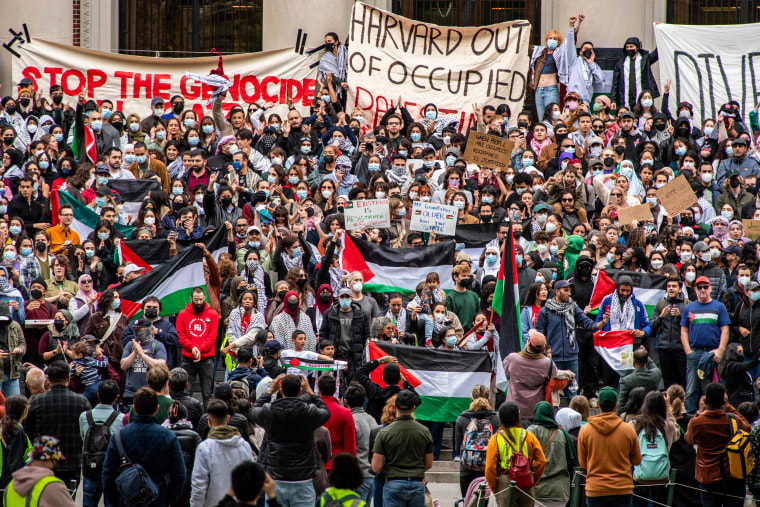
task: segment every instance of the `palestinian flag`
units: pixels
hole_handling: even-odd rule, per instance
[[[368,361],[389,355],[396,357],[404,378],[412,385],[420,396],[422,403],[415,411],[415,418],[419,420],[446,422],[453,422],[465,410],[469,408],[471,392],[474,386],[480,384],[488,386],[491,378],[491,359],[487,353],[481,352],[435,349],[380,342],[369,342],[367,349]],[[371,377],[374,382],[383,387],[381,368],[377,368]]]
[[[348,272],[361,271],[364,278],[364,290],[370,292],[400,292],[407,295],[415,292],[418,283],[425,280],[427,274],[434,271],[440,275],[442,289],[454,289],[451,272],[455,257],[455,243],[450,241],[434,244],[430,246],[398,249],[378,245],[344,234],[344,247],[341,252],[341,267]]]
[[[617,372],[622,377],[633,371],[633,338],[631,330],[620,330],[618,331],[598,331],[593,334],[594,346],[596,350],[609,366]]]
[[[132,223],[137,221],[140,208],[151,190],[162,190],[161,184],[153,179],[130,179],[128,180],[109,180],[108,187],[117,192],[124,201],[122,204],[123,208],[123,214],[131,218]]]
[[[492,306],[493,310],[501,317],[500,339],[498,348],[501,360],[511,353],[521,351],[523,346],[521,337],[520,310],[520,303],[516,265],[514,258],[514,241],[512,235],[511,221],[502,253],[502,261],[499,271]],[[497,380],[497,388],[502,389],[499,385]]]
[[[120,242],[123,260],[137,265],[149,270],[170,260],[169,252],[170,246],[168,239],[153,239],[149,240],[124,240]],[[204,243],[217,262],[221,254],[228,251],[227,232],[223,227],[219,229],[207,231],[201,239],[194,241],[176,241],[176,246],[178,253],[197,243]]]
[[[596,281],[589,304],[593,310],[589,313],[596,314],[604,298],[615,292],[617,276],[626,275],[630,276],[633,282],[633,292],[635,297],[642,302],[646,309],[648,317],[651,317],[653,309],[658,302],[666,297],[666,286],[668,277],[663,275],[643,273],[612,269],[606,269],[598,272]]]
[[[330,371],[341,370],[347,367],[348,362],[337,360],[330,360],[308,359],[293,357],[290,358],[281,356],[281,363],[285,366],[307,371],[317,371],[321,372]]]
[[[183,309],[190,301],[191,292],[194,287],[202,287],[205,291],[205,283],[202,252],[199,248],[191,247],[184,250],[168,261],[133,280],[116,287],[121,299],[121,309],[130,319],[142,315],[141,306],[144,299],[150,296],[157,297],[161,302],[162,308],[161,315],[174,315]]]
[[[456,243],[460,244],[464,244],[463,252],[469,255],[473,263],[477,263],[482,253],[488,244],[496,241],[499,223],[489,223],[487,224],[476,224],[464,225],[458,224],[456,229],[455,236]]]
[[[91,209],[63,190],[57,190],[52,193],[51,199],[52,201],[52,213],[53,225],[58,225],[59,221],[58,217],[61,204],[68,204],[72,206],[74,213],[74,218],[71,227],[80,237],[83,242],[93,231],[98,221],[100,221],[100,216]],[[115,223],[114,228],[128,237],[132,232],[134,227]]]
[[[98,160],[97,151],[97,147],[93,131],[89,125],[84,125],[84,138],[83,146],[80,146],[81,140],[79,140],[76,133],[76,129],[74,129],[74,134],[73,141],[71,145],[73,153],[79,162],[83,162],[88,161],[82,157],[80,159],[80,149],[83,147],[89,161],[96,165]]]

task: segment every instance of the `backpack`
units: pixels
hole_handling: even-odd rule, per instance
[[[474,471],[485,471],[486,449],[489,441],[493,434],[493,430],[491,422],[485,418],[471,418],[464,433],[462,448],[461,465],[464,469]]]
[[[123,502],[130,506],[143,507],[150,505],[159,498],[159,487],[148,474],[142,465],[133,463],[127,455],[124,449],[121,438],[121,432],[114,434],[114,439],[120,456],[122,461],[116,480],[117,489]]]
[[[358,507],[364,505],[366,505],[359,495],[353,492],[337,499],[333,499],[329,492],[325,491],[320,498],[319,507]],[[345,506],[344,502],[351,499],[351,503]]]
[[[517,487],[525,493],[534,486],[531,467],[528,459],[521,451],[524,442],[527,435],[527,431],[521,429],[520,432],[521,437],[517,449],[513,446],[511,440],[502,432],[499,433],[505,441],[507,445],[512,452],[509,461],[508,477],[510,482],[514,481]]]
[[[86,411],[86,417],[88,428],[84,438],[83,453],[83,476],[93,479],[99,479],[102,473],[102,468],[111,435],[110,427],[118,415],[122,415],[114,410],[103,423],[96,423],[93,418],[92,411]]]
[[[670,470],[670,464],[667,444],[661,431],[658,428],[654,441],[650,440],[647,436],[646,431],[642,429],[638,435],[638,443],[642,458],[639,465],[634,466],[634,476],[637,480],[652,481],[663,480],[668,479]]]
[[[753,468],[754,464],[753,456],[750,453],[750,434],[744,430],[738,429],[738,423],[732,415],[727,414],[729,422],[730,438],[724,452],[725,456],[726,467],[725,476],[738,479],[744,479]]]

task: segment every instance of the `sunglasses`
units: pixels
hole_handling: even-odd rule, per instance
[[[710,288],[710,286],[706,286],[702,285],[703,286],[697,286],[696,289],[699,290],[709,290]]]
[[[574,199],[564,199],[563,197],[562,202],[574,202]]]
[[[84,284],[87,284],[92,283],[92,282],[91,278],[90,280],[82,280],[83,285]]]

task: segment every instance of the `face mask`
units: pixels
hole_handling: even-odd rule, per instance
[[[188,137],[188,143],[189,145],[194,147],[198,145],[200,141],[200,139],[199,137],[191,136],[193,137]]]
[[[566,103],[567,106],[570,111],[576,111],[578,108],[578,102],[576,101],[571,101]]]
[[[655,198],[647,198],[646,201],[653,207],[658,204],[658,200],[655,196]]]
[[[732,146],[727,146],[725,149],[725,151],[726,155],[730,157],[734,156],[734,152],[733,151]]]
[[[276,132],[280,132],[279,131],[281,127],[280,124],[275,123],[270,125]]]
[[[557,48],[558,46],[558,41],[554,39],[549,39],[547,42],[547,48],[551,50],[553,50]]]
[[[428,161],[424,161],[423,164],[427,169],[431,168],[435,165],[435,161],[429,160]]]
[[[517,195],[520,195],[526,191],[528,189],[525,187],[517,187],[519,188],[515,188],[515,193],[516,191]]]
[[[203,194],[198,194],[194,196],[195,203],[202,204],[203,200]]]
[[[4,259],[8,261],[15,261],[16,257],[16,253],[11,251],[8,251],[3,254]]]
[[[339,300],[339,304],[341,308],[341,309],[346,310],[350,308],[352,302],[351,298],[346,297],[344,298],[340,298]],[[328,298],[328,301],[323,302],[325,303],[329,302],[329,294],[327,294]]]
[[[137,132],[140,128],[140,124],[138,123],[130,123],[130,125],[129,127],[132,132]]]
[[[112,309],[116,310],[116,309],[120,308],[120,299],[114,299],[111,304]]]
[[[728,221],[730,221],[733,217],[733,212],[731,211],[721,211],[721,217]]]
[[[96,120],[91,122],[91,128],[92,126],[93,130],[98,131],[102,130],[102,128],[103,124],[101,120]]]
[[[22,227],[20,226],[14,225],[9,227],[9,231],[11,235],[15,236],[21,233],[22,229]]]
[[[514,175],[510,174],[506,176],[506,180],[507,184],[512,184],[514,181]]]
[[[656,270],[661,269],[664,263],[662,260],[658,259],[655,259],[651,261],[651,263],[652,267]]]
[[[607,167],[611,167],[614,165],[615,161],[613,157],[605,157],[603,161],[604,165]]]
[[[603,174],[603,171],[601,170],[593,170],[592,173],[593,177],[599,176],[599,175]]]
[[[302,254],[300,247],[298,247],[293,249],[292,254],[293,258],[300,258]]]
[[[755,292],[750,293],[750,297],[751,301],[756,302],[760,300],[760,291],[753,291]]]
[[[429,120],[435,120],[437,116],[437,114],[435,110],[428,110],[430,111],[426,111],[425,116],[426,119]]]
[[[546,222],[545,231],[551,234],[552,233],[556,231],[556,225],[553,223],[547,223]]]
[[[548,250],[548,249],[547,245],[543,244],[539,244],[538,246],[537,244],[537,251],[540,253],[538,254],[544,255]]]
[[[634,49],[629,49],[624,51],[629,58],[634,58],[636,54],[636,50]]]
[[[648,108],[652,106],[653,104],[653,100],[651,99],[646,98],[641,100],[641,105],[646,108]]]
[[[66,326],[65,321],[61,319],[55,319],[54,324],[55,329],[60,332],[64,330]]]
[[[155,218],[153,217],[145,217],[143,223],[148,226],[152,226],[155,225]]]
[[[694,272],[687,272],[684,276],[685,280],[690,283],[692,283],[695,281],[696,277],[696,273]]]
[[[685,155],[687,151],[685,147],[681,146],[679,146],[679,147],[675,149],[675,154],[680,157]]]
[[[299,200],[304,199],[308,196],[308,192],[305,190],[300,190],[296,192],[296,194]]]
[[[711,258],[715,259],[720,257],[721,256],[721,252],[719,249],[715,248],[711,248],[710,250],[710,254]]]
[[[20,102],[21,106],[26,107],[30,104],[31,100],[30,98],[25,97],[19,99],[19,104]]]
[[[517,266],[521,266],[523,262],[523,258],[522,255],[516,254],[515,257],[515,261]]]
[[[39,189],[39,185],[38,183],[34,183],[33,188],[33,192],[37,193]]]
[[[332,155],[324,155],[323,158],[325,162],[325,163],[329,164],[333,162],[334,162],[334,156]]]
[[[464,208],[465,203],[461,201],[456,201],[452,204],[454,204],[454,206],[460,210],[463,210]]]
[[[492,254],[488,254],[487,256],[486,254],[486,263],[490,265],[494,265],[496,264],[498,260],[497,256]]]
[[[90,249],[86,249],[88,250],[85,250],[86,257],[87,259],[91,259],[95,254],[95,250]],[[22,250],[23,252],[23,249]]]
[[[136,161],[137,159],[137,157],[133,154],[125,154],[124,157],[125,162],[130,165]]]
[[[616,154],[621,155],[625,152],[625,147],[620,145],[618,145],[614,147],[614,150]]]
[[[207,135],[208,135],[214,132],[214,126],[212,125],[203,125],[202,128],[202,132]]]
[[[138,163],[139,164],[145,164],[147,160],[147,156],[145,155],[141,155],[143,156],[136,156],[136,160]]]
[[[410,137],[413,142],[419,142],[421,138],[421,134],[417,132],[412,132],[414,133],[411,133]]]
[[[446,345],[450,347],[455,347],[457,343],[457,337],[455,334],[454,336],[450,336],[446,338]]]
[[[614,260],[614,256],[612,252],[608,252],[606,255],[606,259],[609,264],[613,264]]]
[[[63,95],[56,95],[52,97],[54,104],[59,105],[62,103],[63,99]]]
[[[551,255],[556,255],[558,251],[558,247],[555,245],[551,245],[549,249]],[[548,223],[547,225],[547,231],[548,229]]]
[[[380,168],[380,164],[378,163],[369,163],[368,165],[368,169],[371,173],[375,173],[379,172]]]
[[[97,236],[99,239],[104,241],[109,239],[110,235],[108,232],[100,232],[102,233],[97,233]]]
[[[699,258],[704,262],[709,262],[712,258],[711,253],[708,251],[701,253]]]
[[[42,291],[38,289],[32,289],[30,292],[32,299],[40,299],[42,296]]]
[[[404,217],[406,214],[406,209],[402,207],[397,210],[397,213],[399,217]]]
[[[381,191],[379,191],[375,193],[375,197],[378,199],[383,199],[386,197],[386,193]]]
[[[446,161],[446,165],[450,167],[453,166],[456,160],[456,157],[454,156],[447,156],[445,160]]]
[[[533,166],[533,160],[529,158],[524,158],[521,160],[523,168],[524,167],[529,167]]]
[[[561,118],[561,112],[557,110],[554,110],[552,113],[552,118],[553,120],[557,120]],[[563,135],[563,139],[565,136],[567,135]],[[558,134],[556,135],[560,135],[562,134]],[[559,142],[559,139],[558,140]]]
[[[54,134],[54,138],[55,138],[58,143],[59,141],[59,143],[63,141],[63,134]]]
[[[363,292],[362,291],[363,285],[361,282],[355,282],[352,286],[352,290],[357,293]]]
[[[18,111],[18,107],[14,105],[11,105],[6,107],[6,111],[7,111],[9,115],[13,115]]]
[[[750,281],[750,277],[744,276],[740,277],[738,277],[737,281],[742,287],[746,287],[746,286]]]
[[[561,168],[562,170],[566,169],[567,165],[568,165],[568,161],[567,160],[563,160],[561,164]]]
[[[547,220],[548,215],[544,213],[540,213],[535,215],[536,219],[537,222],[541,225],[545,224]]]
[[[431,196],[427,195],[422,195],[424,196],[420,196],[419,199],[422,202],[430,202],[431,200]]]
[[[101,208],[104,207],[106,203],[106,199],[103,197],[96,197],[96,205]]]

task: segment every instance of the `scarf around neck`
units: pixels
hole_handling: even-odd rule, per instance
[[[556,299],[547,299],[545,306],[548,310],[563,316],[567,334],[566,336],[572,348],[576,349],[575,334],[575,316],[574,318],[575,305],[574,301],[570,300],[564,303],[557,302]]]

